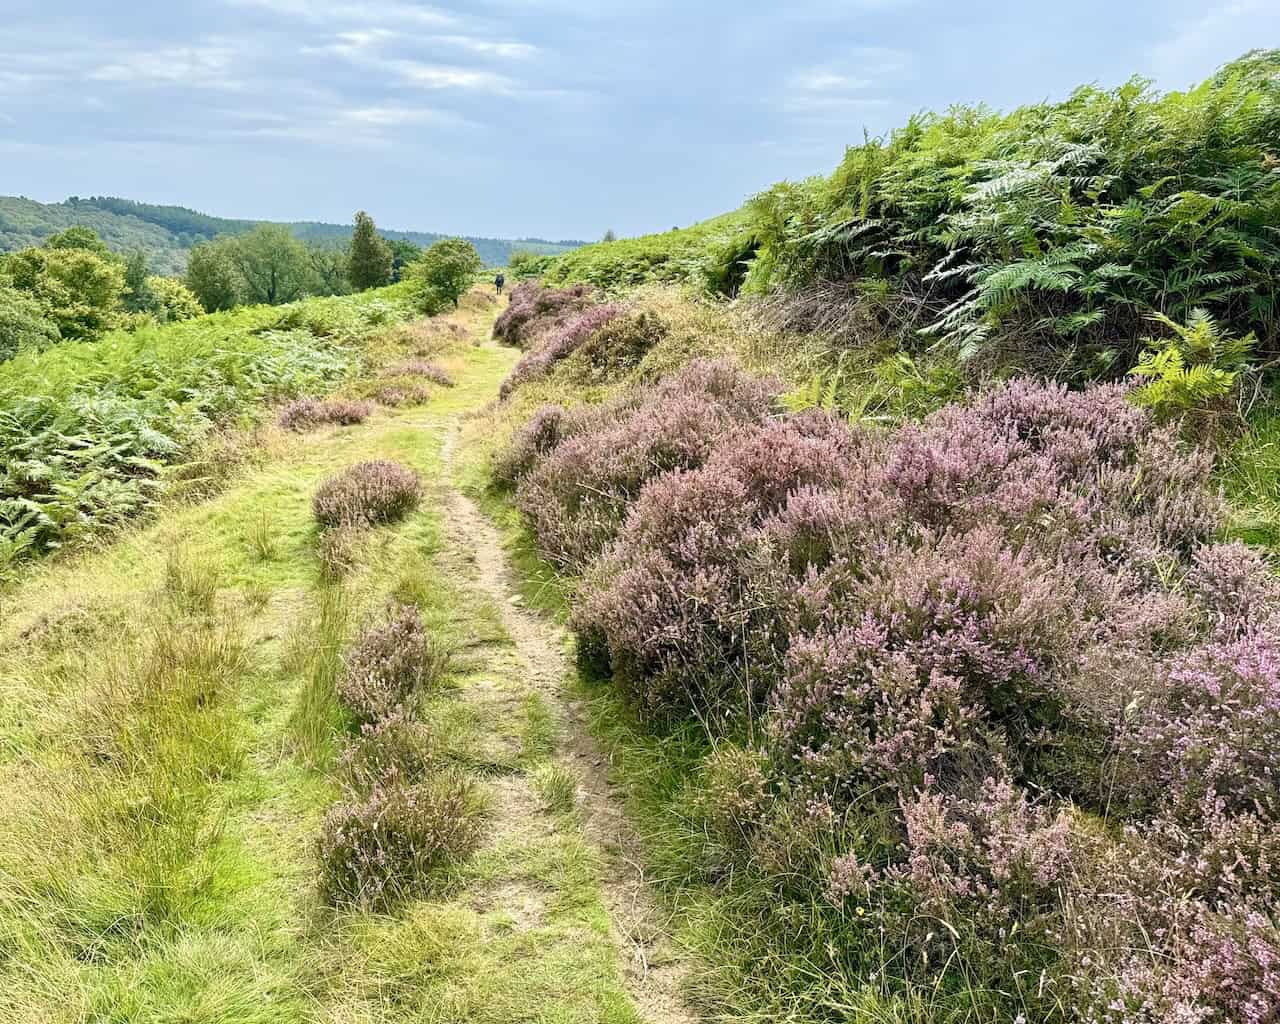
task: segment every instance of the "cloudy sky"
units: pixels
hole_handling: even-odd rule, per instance
[[[890,130],[915,110],[981,100],[1000,108],[1064,95],[1082,81],[1114,86],[1136,72],[1169,89],[1186,87],[1252,46],[1280,46],[1280,3],[1270,0],[1075,0],[1065,3],[934,0],[628,0],[477,0],[472,3],[326,0],[0,0],[0,192],[56,202],[69,195],[107,194],[184,205],[224,216],[345,221],[362,206],[384,226],[490,235],[594,238],[610,227],[625,235],[683,225],[730,208],[773,181],[831,170],[847,143]]]

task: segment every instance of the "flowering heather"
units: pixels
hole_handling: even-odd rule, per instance
[[[593,421],[597,429],[585,430],[565,440],[522,479],[516,499],[530,520],[544,553],[560,565],[579,568],[600,553],[617,532],[628,507],[647,481],[671,470],[696,467],[711,453],[718,437],[739,424],[764,420],[771,410],[772,388],[727,363],[697,362],[660,384],[636,406],[617,405]]]
[[[369,793],[380,784],[417,784],[442,766],[442,756],[429,731],[408,712],[403,710],[393,712],[377,721],[363,723],[358,737],[349,742],[339,758],[339,771],[347,788],[356,793]]]
[[[523,281],[512,288],[508,306],[496,320],[493,330],[494,337],[508,344],[527,350],[534,346],[541,334],[561,324],[593,303],[592,294],[585,285],[577,285],[562,289],[546,288],[534,281]]]
[[[405,898],[427,891],[437,875],[474,851],[482,834],[484,806],[472,782],[459,772],[441,772],[425,782],[412,785],[378,783],[366,796],[336,805],[327,813],[317,845],[321,896],[329,905],[384,909]]]
[[[589,307],[548,332],[541,344],[524,356],[501,386],[500,397],[505,400],[519,386],[548,373],[556,363],[566,358],[579,348],[604,326],[620,314],[622,308],[616,304],[610,303]]]
[[[603,652],[616,684],[645,717],[664,721],[694,715],[707,726],[761,716],[764,756],[742,755],[747,792],[713,762],[705,775],[709,826],[759,870],[777,870],[788,888],[805,876],[839,916],[859,908],[877,943],[905,951],[891,970],[933,986],[937,968],[959,956],[991,992],[1012,990],[1014,978],[1038,978],[1009,1008],[1098,1024],[1280,1020],[1280,795],[1280,586],[1265,561],[1242,545],[1213,542],[1223,514],[1205,453],[1188,448],[1112,385],[1074,393],[1055,385],[1015,380],[889,433],[869,433],[814,414],[770,418],[769,396],[709,362],[597,410],[543,409],[513,443],[506,472],[547,556],[582,575],[573,621],[585,649]],[[823,828],[836,855],[797,860],[797,834]]]
[[[419,612],[409,605],[391,610],[385,622],[374,625],[362,634],[346,657],[344,670],[337,683],[339,701],[360,725],[377,723],[396,715],[420,688],[438,679],[445,667],[446,657],[442,649],[427,633]]]
[[[409,405],[422,405],[431,397],[428,389],[419,385],[407,386],[387,385],[380,388],[374,395],[379,404],[393,408]]]
[[[373,407],[369,402],[344,400],[322,400],[309,398],[292,401],[281,408],[277,421],[282,428],[300,432],[328,424],[351,425],[363,422],[373,412]]]
[[[417,359],[403,362],[390,367],[386,372],[391,376],[413,376],[422,377],[438,385],[445,387],[454,387],[455,383],[452,377],[437,364],[423,360]]]
[[[368,526],[396,521],[418,505],[421,494],[421,486],[417,473],[405,466],[385,459],[356,464],[324,481],[313,496],[312,504],[314,516],[322,527],[331,528],[342,526]]]

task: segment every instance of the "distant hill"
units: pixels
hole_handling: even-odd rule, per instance
[[[194,244],[222,235],[244,234],[262,221],[216,218],[184,207],[152,205],[114,197],[71,198],[59,204],[44,204],[26,198],[0,196],[0,253],[40,244],[46,237],[76,224],[94,228],[111,249],[122,252],[137,249],[147,252],[153,273],[178,274],[185,268],[187,254]],[[584,242],[468,237],[488,266],[506,265],[513,250],[525,250],[540,254],[558,254],[582,246]],[[317,222],[298,222],[287,224],[299,238],[308,241],[343,241],[350,237],[352,225]],[[430,232],[379,229],[388,238],[403,239],[425,247],[448,235]]]

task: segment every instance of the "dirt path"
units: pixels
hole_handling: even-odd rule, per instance
[[[664,918],[653,898],[640,863],[639,838],[629,824],[608,780],[606,756],[587,731],[584,712],[563,686],[570,671],[568,639],[562,627],[521,606],[499,532],[468,497],[451,485],[447,493],[447,541],[454,554],[473,567],[476,585],[493,601],[524,665],[526,685],[554,707],[563,729],[558,761],[578,778],[577,805],[586,835],[599,852],[605,867],[601,883],[614,940],[622,956],[625,986],[643,1018],[652,1024],[692,1024],[695,1020],[680,995],[686,970],[674,953]],[[517,831],[528,826],[518,818],[537,813],[528,803],[503,802],[515,819],[497,822],[500,829]],[[446,470],[451,470],[460,427],[456,423],[444,440],[442,454]]]

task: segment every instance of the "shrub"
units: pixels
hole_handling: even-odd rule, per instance
[[[581,567],[601,552],[620,527],[628,506],[649,479],[678,468],[691,468],[703,463],[719,436],[741,423],[758,422],[770,413],[773,388],[725,362],[696,362],[660,384],[634,406],[625,401],[592,413],[595,430],[586,429],[562,442],[521,481],[516,499],[531,521],[540,546],[550,559],[565,567]]]
[[[421,497],[421,482],[414,471],[398,463],[384,460],[375,460],[354,465],[324,481],[313,496],[312,506],[315,517],[322,527],[365,526],[394,522],[416,507]]]
[[[518,429],[509,444],[495,456],[492,473],[496,482],[509,487],[515,485],[562,441],[566,435],[570,414],[565,408],[555,405],[543,405]]]
[[[409,605],[390,609],[386,621],[370,627],[361,635],[345,658],[345,669],[336,684],[340,701],[358,725],[374,724],[394,716],[423,687],[438,681],[447,666],[447,654],[438,641],[428,635],[418,611]]]
[[[282,428],[299,432],[312,429],[322,424],[353,425],[363,422],[374,410],[369,402],[333,399],[327,400],[307,398],[296,400],[285,405],[278,414],[277,421]]]
[[[449,374],[436,364],[421,360],[410,360],[390,367],[386,372],[391,376],[419,376],[443,387],[455,387],[455,382]]]
[[[0,278],[0,361],[12,358],[20,349],[41,350],[55,344],[62,339],[57,325],[47,318],[43,306],[34,298],[8,286]]]
[[[585,286],[557,289],[546,288],[534,281],[523,281],[512,288],[508,305],[495,322],[493,330],[494,337],[510,345],[527,350],[533,347],[542,333],[561,324],[593,303],[592,295]]]
[[[374,397],[381,405],[392,408],[424,404],[430,398],[430,392],[423,386],[413,386],[403,387],[395,385],[385,385],[376,390]]]
[[[327,813],[317,847],[320,870],[319,888],[324,902],[336,906],[352,905],[370,909],[383,909],[429,889],[445,871],[468,856],[477,847],[483,830],[484,804],[473,783],[460,773],[447,771],[415,785],[377,784],[366,796],[336,805]]]
[[[438,240],[404,270],[404,279],[409,282],[419,309],[433,315],[450,302],[456,309],[462,295],[470,285],[473,277],[483,268],[483,262],[470,242],[460,238]]]
[[[505,399],[520,385],[549,373],[555,364],[565,359],[584,344],[600,329],[620,314],[620,307],[614,304],[605,304],[590,307],[550,331],[538,347],[524,356],[500,387],[500,398]]]
[[[345,786],[354,793],[367,794],[382,786],[417,785],[442,767],[442,755],[426,726],[414,720],[409,712],[394,712],[378,721],[362,724],[358,737],[347,744],[340,757],[338,767]]]

